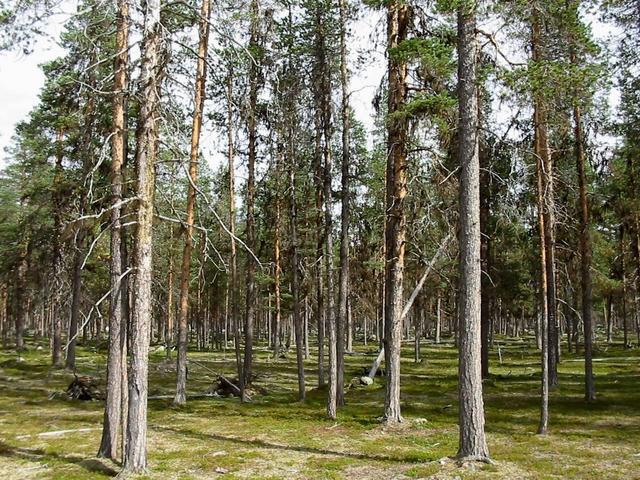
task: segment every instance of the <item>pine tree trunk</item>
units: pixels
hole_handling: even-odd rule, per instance
[[[631,242],[632,252],[635,263],[634,301],[635,307],[635,322],[638,345],[640,345],[640,215],[635,215],[633,232]]]
[[[235,196],[235,174],[234,155],[233,104],[233,69],[230,67],[227,78],[227,128],[229,188],[229,218],[230,244],[230,256],[229,260],[230,270],[230,301],[231,320],[228,324],[233,327],[234,343],[234,348],[240,391],[244,392],[244,377],[242,371],[243,365],[240,344],[240,320],[238,296],[237,253],[235,230],[236,221]]]
[[[249,70],[249,96],[247,126],[248,136],[248,174],[246,198],[246,245],[252,251],[256,250],[255,218],[254,214],[255,204],[255,168],[257,153],[257,112],[259,67],[251,60]],[[251,254],[247,254],[246,281],[245,336],[243,373],[242,396],[244,401],[244,387],[251,382],[253,357],[253,345],[256,297],[256,286],[255,282],[256,266],[254,258]],[[258,42],[260,8],[257,0],[252,0],[251,5],[250,49],[256,47]]]
[[[63,366],[62,355],[62,322],[63,314],[61,306],[62,286],[61,282],[62,272],[62,244],[61,240],[63,227],[62,222],[62,204],[63,200],[62,195],[61,186],[63,170],[62,164],[63,158],[63,146],[64,132],[59,128],[56,138],[56,162],[54,171],[53,186],[53,214],[54,228],[53,251],[53,281],[52,302],[55,308],[53,319],[52,346],[52,365],[57,368]]]
[[[317,361],[318,381],[318,386],[321,387],[325,385],[325,373],[324,369],[325,357],[325,304],[323,280],[323,257],[324,243],[322,210],[323,206],[322,164],[321,134],[322,136],[319,107],[316,107],[315,120],[315,151],[314,155],[316,164],[314,178],[316,185],[316,230],[317,234],[316,251],[316,266],[315,270],[316,276],[315,280],[316,292],[316,312],[318,355]]]
[[[435,343],[438,344],[440,343],[441,331],[441,294],[439,289],[437,293],[436,308],[436,321],[434,339]]]
[[[325,250],[324,254],[326,294],[326,312],[325,316],[328,327],[328,341],[329,347],[328,351],[329,361],[329,384],[327,406],[327,416],[331,419],[335,419],[337,414],[337,384],[338,380],[337,363],[337,342],[336,315],[334,301],[334,282],[333,275],[334,265],[333,244],[332,195],[331,191],[332,177],[331,129],[331,99],[329,73],[325,72],[322,89],[323,97],[323,131],[324,142],[323,146],[324,168],[324,226]]]
[[[305,383],[304,362],[306,334],[303,331],[303,321],[300,311],[300,284],[297,224],[297,215],[296,192],[295,172],[293,152],[293,147],[289,151],[290,158],[289,161],[289,180],[290,202],[290,211],[292,262],[292,285],[293,307],[293,318],[296,336],[296,354],[298,381],[298,401],[305,401]],[[291,132],[290,139],[292,141],[293,134]]]
[[[621,272],[622,294],[621,302],[622,304],[622,317],[623,339],[623,348],[627,349],[630,348],[629,339],[629,330],[627,314],[627,267],[625,255],[625,236],[627,232],[627,227],[624,221],[620,226],[619,231],[619,245],[621,264]]]
[[[155,163],[157,156],[158,132],[158,113],[161,77],[164,67],[161,60],[162,30],[160,22],[160,2],[156,0],[147,0],[144,23],[139,96],[142,100],[140,107],[136,137],[136,195],[138,199],[137,221],[134,241],[133,266],[135,277],[131,326],[131,363],[128,402],[128,414],[126,444],[123,465],[123,471],[132,473],[143,472],[147,465],[147,406],[148,384],[148,357],[152,308],[152,266],[153,226],[155,178]]]
[[[175,317],[174,304],[174,258],[172,245],[170,245],[168,255],[169,255],[168,266],[167,289],[167,313],[165,339],[167,358],[169,358],[172,346],[174,345],[174,321]],[[173,223],[170,227],[170,232],[169,237],[172,244],[174,240],[173,229]]]
[[[535,152],[539,163],[538,174],[541,178],[542,183],[540,187],[542,196],[542,210],[544,218],[543,226],[545,257],[546,295],[546,316],[548,343],[548,372],[550,385],[557,385],[558,339],[555,264],[555,226],[553,176],[553,163],[549,147],[546,108],[540,94],[534,94],[534,118],[536,141],[536,148]],[[534,9],[532,24],[532,61],[538,62],[543,60],[541,34],[540,15],[538,11]]]
[[[65,368],[75,370],[76,356],[76,349],[81,302],[82,284],[82,271],[85,253],[85,246],[86,230],[81,223],[75,236],[74,249],[74,257],[72,275],[72,293],[70,323],[70,338],[67,350]],[[95,100],[93,95],[89,95],[83,113],[84,121],[81,146],[82,168],[82,178],[84,184],[90,174],[92,165],[92,148],[91,143],[94,133]],[[87,193],[80,191],[79,216],[85,215],[87,208]],[[94,68],[89,68],[87,85],[95,89],[97,85]],[[91,62],[94,66],[97,60],[92,53]],[[83,332],[83,340],[86,335],[86,328]]]
[[[344,366],[345,344],[345,327],[348,322],[348,311],[347,307],[349,291],[349,234],[350,212],[350,190],[349,179],[350,171],[349,130],[349,104],[347,58],[346,35],[347,14],[346,9],[346,0],[339,0],[340,22],[340,75],[341,85],[342,147],[341,172],[342,189],[340,248],[340,263],[337,323],[337,404],[340,406],[344,405]]]
[[[589,212],[587,196],[587,184],[585,168],[585,158],[581,109],[577,104],[573,108],[576,164],[578,175],[578,184],[580,203],[580,245],[581,267],[582,316],[584,328],[585,383],[585,400],[590,401],[595,401],[595,389],[592,360],[593,340],[591,260],[592,255],[589,225]],[[576,63],[575,53],[571,51],[572,63]]]
[[[9,327],[8,322],[8,286],[6,283],[2,283],[0,290],[0,329],[1,345],[4,350],[7,346],[7,339]]]
[[[491,199],[489,154],[485,146],[481,145],[479,150],[481,170],[480,177],[480,218],[481,240],[481,268],[482,272],[481,285],[481,363],[482,379],[489,378],[489,344],[491,316],[490,308],[492,291],[490,278],[491,274],[490,270],[491,264],[491,238],[489,234],[490,203]],[[479,101],[479,123],[481,123],[480,117],[482,109]]]
[[[280,339],[281,319],[281,254],[280,250],[281,212],[281,202],[279,188],[279,178],[281,174],[281,154],[279,151],[277,160],[275,180],[276,184],[276,188],[274,238],[274,298],[275,308],[273,320],[272,335],[272,344],[274,355],[274,359],[278,359],[281,349]],[[294,264],[294,270],[297,268]]]
[[[70,337],[66,351],[65,368],[71,370],[75,370],[76,358],[76,347],[77,341],[80,310],[82,269],[84,236],[84,230],[77,233],[76,247],[77,251],[74,254],[74,258],[72,270],[72,292],[69,334]]]
[[[547,229],[545,211],[545,182],[544,178],[545,158],[548,153],[544,120],[539,102],[534,99],[534,153],[536,158],[538,223],[540,250],[540,326],[541,348],[541,410],[538,434],[546,434],[548,429],[549,413],[548,406],[550,374],[550,365],[549,361],[550,345],[549,327],[550,323],[549,308],[547,257],[548,249],[546,243],[547,239],[545,233]],[[539,46],[540,28],[538,16],[538,12],[534,10],[532,21],[532,60],[539,61]]]
[[[403,421],[400,406],[400,365],[402,324],[404,259],[405,249],[406,219],[404,204],[407,191],[407,119],[391,117],[405,106],[407,92],[406,88],[407,62],[388,53],[388,114],[390,118],[388,122],[386,185],[385,252],[385,333],[384,344],[386,369],[386,388],[384,412],[385,423],[393,424]],[[405,3],[393,0],[387,5],[387,45],[388,51],[396,48],[406,39],[409,20],[409,8]]]
[[[121,249],[122,238],[121,225],[121,209],[118,205],[122,202],[123,187],[122,169],[126,152],[127,127],[126,122],[127,97],[126,90],[127,85],[129,33],[129,7],[128,0],[117,0],[117,18],[116,49],[118,53],[114,63],[114,93],[112,119],[112,129],[111,196],[110,285],[111,290],[109,312],[109,333],[107,363],[107,384],[102,436],[97,456],[117,460],[118,442],[123,415],[123,388],[127,386],[121,382],[126,369],[126,354],[123,359],[123,351],[126,351],[126,324],[123,320],[122,260]]]
[[[182,259],[180,282],[180,301],[178,317],[178,344],[176,394],[173,401],[173,405],[184,405],[186,401],[187,365],[189,294],[191,256],[193,247],[193,238],[197,190],[197,180],[200,134],[202,125],[202,119],[205,96],[206,72],[206,60],[208,48],[210,5],[210,0],[203,0],[201,6],[199,28],[199,43],[194,98],[194,105],[188,178],[188,186],[186,216],[185,241]]]
[[[15,290],[15,303],[17,311],[15,314],[15,348],[19,352],[25,349],[24,338],[24,334],[26,314],[28,310],[25,299],[28,297],[27,292],[27,282],[26,277],[28,268],[29,244],[29,240],[27,237],[25,244],[22,248],[23,251],[18,262],[16,283]]]
[[[462,5],[458,11],[458,99],[459,105],[458,150],[460,170],[460,268],[460,284],[458,297],[459,353],[459,415],[460,431],[458,457],[463,459],[486,460],[489,456],[484,429],[484,406],[482,394],[481,349],[481,321],[480,208],[480,177],[478,127],[478,100],[476,80],[476,72],[478,48],[476,34],[475,8]]]

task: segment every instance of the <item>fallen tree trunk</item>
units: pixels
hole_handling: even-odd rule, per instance
[[[403,322],[413,305],[416,299],[439,257],[442,255],[452,239],[452,235],[450,233],[443,241],[443,242],[429,263],[424,273],[418,282],[404,307],[400,318],[400,322]],[[373,380],[384,358],[384,347],[383,347],[374,361],[369,371],[368,377]]]

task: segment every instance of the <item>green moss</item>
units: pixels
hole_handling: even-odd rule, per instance
[[[403,349],[402,401],[405,424],[399,429],[385,429],[378,421],[384,401],[384,379],[376,379],[374,386],[349,390],[337,423],[325,420],[326,389],[316,389],[314,360],[307,361],[308,397],[304,405],[296,401],[297,382],[295,356],[274,363],[265,347],[256,351],[257,383],[268,390],[267,396],[256,396],[251,403],[241,404],[237,399],[191,398],[185,407],[172,408],[170,398],[149,401],[149,478],[212,478],[227,470],[221,478],[386,478],[402,474],[416,479],[436,475],[467,478],[628,478],[628,473],[640,469],[638,453],[640,433],[640,350],[624,350],[619,343],[597,349],[594,364],[599,399],[591,405],[583,402],[582,363],[580,356],[564,353],[560,371],[560,385],[551,392],[551,419],[549,436],[535,436],[539,412],[539,356],[532,339],[509,339],[495,338],[503,360],[501,364],[496,350],[491,352],[491,376],[484,383],[489,450],[498,463],[469,470],[438,461],[457,452],[457,354],[450,341],[441,345],[423,344],[423,363],[414,363],[411,345]],[[37,472],[34,478],[107,478],[117,472],[119,466],[94,457],[99,441],[103,406],[101,402],[74,402],[58,397],[49,400],[50,393],[64,390],[73,377],[68,371],[50,369],[48,352],[30,341],[28,350],[18,358],[14,352],[0,350],[0,469],[7,479],[27,477],[26,472]],[[225,356],[222,352],[191,352],[188,387],[191,394],[206,392],[218,372],[234,376],[234,361],[230,350]],[[151,355],[149,386],[151,395],[171,395],[175,385],[174,360],[166,361],[163,352]],[[79,349],[78,373],[104,377],[106,353],[93,346]],[[375,355],[373,348],[357,345],[357,355],[346,356],[346,380],[359,376]],[[41,432],[93,428],[53,437],[36,436]]]

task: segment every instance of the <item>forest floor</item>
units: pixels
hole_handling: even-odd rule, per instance
[[[583,402],[583,364],[578,356],[565,353],[560,369],[560,386],[552,390],[550,432],[547,436],[535,435],[539,414],[539,357],[531,341],[498,339],[502,363],[495,348],[491,353],[491,377],[484,382],[488,443],[495,465],[459,466],[449,458],[457,450],[457,354],[451,343],[422,345],[423,362],[414,364],[412,346],[408,343],[402,351],[402,403],[405,421],[400,428],[386,428],[380,424],[385,388],[379,377],[372,386],[349,390],[337,423],[325,420],[325,392],[314,388],[317,381],[313,356],[307,362],[308,401],[303,404],[297,403],[295,352],[275,363],[266,349],[258,349],[256,356],[257,385],[267,388],[267,395],[254,396],[252,403],[240,404],[236,398],[191,398],[183,408],[171,407],[171,397],[149,401],[149,479],[235,479],[429,479],[505,478],[640,479],[640,349],[623,350],[620,345],[600,345],[594,360],[598,398],[592,405]],[[50,369],[47,349],[30,340],[29,350],[18,357],[14,351],[0,351],[0,479],[71,479],[110,478],[118,472],[118,465],[95,457],[100,438],[104,403],[97,401],[72,401],[51,392],[63,392],[74,377],[67,371]],[[209,391],[216,372],[234,375],[233,351],[221,352],[191,352],[188,389],[193,396]],[[166,353],[152,348],[150,372],[150,396],[171,396],[174,388],[175,360],[166,361]],[[78,374],[105,377],[105,350],[89,345],[79,349]],[[375,345],[358,345],[355,353],[346,357],[346,381],[362,374],[362,367],[368,367],[375,356]]]

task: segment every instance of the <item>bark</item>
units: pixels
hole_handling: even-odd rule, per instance
[[[63,194],[61,185],[63,172],[62,162],[64,157],[63,145],[64,133],[62,129],[57,131],[56,144],[56,162],[54,171],[53,186],[53,214],[54,228],[53,251],[53,280],[52,301],[55,310],[53,315],[52,336],[52,365],[57,368],[62,366],[62,321],[63,315],[61,305],[61,292],[62,286],[61,282],[62,272],[62,246],[61,239],[63,226],[62,223],[62,212]]]
[[[492,292],[490,278],[491,256],[491,239],[488,231],[490,215],[490,200],[491,190],[490,186],[489,159],[487,148],[482,145],[480,148],[480,163],[481,167],[480,180],[480,208],[481,252],[481,269],[482,273],[481,284],[481,365],[482,379],[489,378],[489,351],[490,323]],[[479,103],[479,116],[482,109]]]
[[[625,255],[625,236],[627,232],[627,227],[623,221],[619,228],[619,244],[621,263],[621,270],[622,296],[621,300],[622,306],[622,316],[623,338],[623,348],[630,348],[629,339],[629,330],[627,314],[627,267]]]
[[[85,255],[85,240],[87,232],[81,222],[75,236],[74,257],[72,275],[72,293],[70,323],[69,335],[70,339],[67,349],[65,367],[68,369],[75,370],[76,357],[77,331],[79,323],[82,287],[82,267]],[[92,148],[91,144],[94,131],[95,99],[93,95],[89,95],[83,113],[85,122],[83,126],[81,152],[82,162],[82,174],[83,182],[86,182],[91,170],[92,162]],[[83,216],[87,210],[87,197],[86,192],[80,190],[79,216]],[[96,85],[95,70],[91,68],[88,73],[87,83],[94,89]],[[97,59],[91,54],[91,64],[95,65]]]
[[[123,187],[122,169],[126,152],[127,127],[126,122],[127,97],[126,92],[129,57],[128,52],[129,38],[129,0],[118,0],[117,7],[116,58],[114,64],[114,95],[112,109],[112,134],[110,180],[111,178],[111,204],[110,279],[109,332],[107,362],[107,384],[102,436],[97,456],[116,460],[121,426],[123,419],[123,389],[127,387],[122,381],[126,368],[126,324],[123,320],[122,255],[121,208],[117,206],[122,201]]]
[[[486,460],[489,456],[484,429],[484,407],[482,394],[481,349],[481,276],[480,253],[480,177],[478,127],[478,101],[476,81],[477,49],[475,7],[460,6],[458,12],[458,99],[459,105],[458,150],[460,170],[460,265],[460,283],[458,299],[459,339],[459,415],[460,431],[458,457],[463,459]]]
[[[314,54],[313,85],[315,101],[315,110],[314,125],[316,130],[315,145],[316,189],[316,203],[319,208],[318,213],[322,212],[322,217],[318,217],[318,227],[322,222],[324,251],[319,237],[318,246],[318,254],[322,256],[324,267],[324,283],[325,287],[324,308],[324,319],[328,328],[329,385],[327,398],[326,413],[329,419],[336,419],[337,397],[337,339],[333,271],[334,266],[332,222],[332,154],[331,147],[332,129],[331,80],[331,70],[327,56],[325,14],[324,7],[318,3],[315,8]],[[323,381],[324,372],[320,371],[324,354],[321,342],[324,336],[324,331],[319,331],[319,381]],[[322,298],[322,278],[318,275],[318,307]],[[319,314],[318,321],[322,320]]]
[[[0,317],[1,343],[3,349],[7,347],[7,338],[9,329],[8,320],[8,286],[6,283],[2,283],[0,290]],[[43,321],[44,324],[44,318]]]
[[[587,195],[587,184],[585,168],[585,158],[581,106],[575,105],[573,109],[576,164],[578,175],[578,185],[580,204],[580,245],[581,267],[582,316],[584,328],[585,385],[585,399],[590,402],[595,400],[595,389],[592,360],[593,340],[591,263],[592,254],[589,224],[589,211]],[[576,63],[575,53],[572,51],[572,63]]]
[[[30,252],[29,239],[25,239],[26,242],[18,262],[16,283],[15,292],[15,303],[16,307],[15,318],[15,348],[19,352],[25,349],[24,338],[24,332],[26,320],[26,314],[28,310],[25,299],[28,297],[27,290],[27,283],[26,278],[28,267],[28,257]]]
[[[544,100],[540,94],[534,94],[534,124],[536,139],[536,153],[539,163],[538,173],[541,178],[542,210],[544,218],[543,230],[544,236],[547,309],[546,307],[548,344],[549,381],[551,385],[557,385],[557,364],[559,359],[555,264],[555,218],[553,168],[553,162],[549,147],[546,107]],[[543,60],[543,47],[541,37],[541,25],[538,11],[534,9],[532,25],[532,60],[535,62]]]
[[[436,304],[436,321],[434,339],[435,343],[438,344],[440,343],[441,329],[441,294],[438,289]]]
[[[337,365],[337,344],[336,315],[334,303],[334,288],[333,271],[334,267],[333,242],[333,230],[331,188],[332,179],[331,128],[331,114],[330,81],[326,77],[323,82],[323,128],[324,143],[323,147],[324,167],[324,226],[325,250],[324,254],[326,295],[326,312],[325,316],[329,330],[328,340],[329,346],[328,353],[329,359],[329,384],[327,404],[327,416],[331,419],[335,419],[337,414],[337,384],[338,380]]]
[[[325,302],[322,269],[323,251],[324,242],[322,209],[324,200],[323,198],[322,173],[322,161],[320,115],[319,108],[315,115],[316,142],[315,149],[315,161],[316,163],[314,179],[316,184],[316,230],[317,234],[316,251],[316,277],[315,281],[316,287],[316,320],[318,333],[317,337],[318,351],[317,365],[318,369],[318,387],[324,386],[325,382],[325,373],[324,369],[325,357]]]
[[[255,218],[254,214],[255,204],[255,168],[257,153],[257,112],[259,69],[255,62],[251,61],[249,69],[249,96],[247,126],[248,136],[248,174],[246,198],[246,243],[249,250],[256,251]],[[246,288],[245,329],[244,333],[245,337],[243,373],[243,387],[251,382],[253,357],[253,344],[256,296],[256,286],[255,282],[256,266],[253,256],[247,252],[246,281]],[[258,46],[260,8],[257,0],[252,0],[251,4],[250,49]],[[244,400],[244,387],[242,397]]]
[[[549,357],[550,347],[549,324],[550,320],[549,307],[547,257],[548,249],[546,243],[547,219],[545,215],[545,183],[544,178],[545,158],[548,154],[546,128],[539,102],[534,99],[534,152],[536,159],[537,183],[537,198],[538,224],[540,248],[540,326],[541,348],[541,409],[538,434],[547,434],[549,418],[548,401],[549,397],[550,369]],[[539,46],[540,28],[538,13],[535,9],[532,20],[532,56],[534,61],[539,60]]]
[[[228,152],[229,192],[229,218],[230,244],[230,285],[231,322],[234,332],[234,346],[236,365],[241,396],[244,391],[244,377],[242,371],[243,366],[242,362],[240,344],[240,321],[238,295],[237,250],[235,236],[236,213],[235,202],[235,185],[234,146],[233,139],[234,133],[233,128],[233,69],[230,68],[227,79],[227,130]],[[226,347],[226,337],[225,339],[225,349]]]
[[[167,357],[170,357],[171,348],[174,344],[174,321],[175,317],[173,292],[174,288],[174,262],[173,249],[170,245],[169,250],[167,289],[167,316],[165,338],[165,343],[167,351]],[[172,244],[174,239],[173,230],[173,223],[170,227],[170,232],[169,237]]]
[[[605,302],[604,313],[605,319],[607,338],[607,343],[611,343],[612,339],[612,328],[613,324],[612,319],[612,308],[613,304],[612,299],[612,295],[610,294],[606,296]]]
[[[634,221],[634,227],[631,242],[632,252],[635,263],[634,301],[635,307],[635,322],[638,345],[640,345],[640,217],[636,213]]]
[[[197,190],[197,180],[200,134],[202,125],[202,119],[205,96],[206,74],[206,60],[208,48],[209,22],[211,7],[210,0],[202,0],[199,25],[199,43],[194,98],[194,109],[193,116],[188,181],[185,238],[182,260],[180,282],[180,301],[178,317],[178,343],[176,391],[173,405],[185,405],[186,399],[187,363],[189,296],[190,272],[196,204]]]
[[[337,328],[337,405],[344,405],[344,366],[345,344],[345,327],[348,323],[349,267],[349,237],[350,215],[350,170],[349,131],[350,127],[349,120],[349,103],[346,34],[347,14],[346,0],[339,0],[340,24],[340,65],[342,136],[341,183],[341,222],[340,245],[340,264],[338,302],[338,313],[336,318]]]
[[[82,265],[84,257],[84,240],[85,232],[81,230],[77,232],[77,236],[72,271],[72,289],[71,310],[69,330],[69,341],[66,352],[65,368],[71,370],[75,370],[76,358],[76,349],[78,330],[80,311],[80,307],[82,283]]]
[[[274,300],[275,308],[273,320],[272,335],[272,344],[274,352],[274,358],[277,360],[281,349],[280,335],[281,323],[281,252],[280,248],[281,214],[281,202],[279,188],[279,178],[281,174],[281,167],[280,152],[278,154],[275,183],[276,182],[275,218],[274,235]],[[293,269],[297,269],[296,264],[294,264]]]
[[[391,424],[403,421],[400,406],[400,356],[402,329],[402,315],[404,263],[406,226],[406,217],[404,206],[407,189],[407,119],[401,116],[391,117],[402,110],[406,101],[407,89],[406,83],[407,71],[407,62],[388,52],[388,114],[390,118],[388,125],[386,181],[385,254],[385,336],[384,340],[385,362],[387,367],[384,415],[384,421]],[[387,5],[387,47],[389,51],[398,47],[407,37],[409,18],[409,8],[404,2],[392,1]]]
[[[158,129],[158,109],[160,101],[160,85],[163,68],[161,57],[162,41],[162,30],[160,22],[160,0],[147,0],[145,12],[141,61],[141,72],[139,82],[139,96],[141,100],[136,137],[136,195],[138,199],[137,219],[132,263],[135,273],[135,278],[131,324],[131,361],[126,445],[123,464],[123,471],[129,473],[143,472],[147,466],[147,406],[148,384],[148,357],[152,308],[152,255],[153,237],[152,233],[155,178],[154,164],[157,157]]]
[[[292,285],[293,307],[293,318],[295,330],[296,354],[298,381],[298,397],[299,401],[305,401],[305,384],[304,363],[305,347],[304,343],[306,337],[303,331],[303,321],[300,311],[300,282],[298,246],[297,223],[296,187],[295,176],[295,171],[293,159],[293,149],[290,149],[289,174],[290,206],[290,211],[292,262]],[[294,135],[290,135],[292,141]]]
[[[414,359],[415,363],[419,363],[421,360],[421,346],[422,324],[424,308],[421,301],[419,302],[414,312]]]

